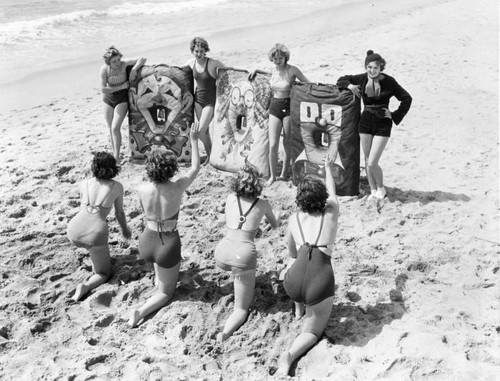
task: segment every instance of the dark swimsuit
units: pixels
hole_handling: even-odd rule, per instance
[[[202,108],[208,106],[215,106],[216,100],[216,79],[212,77],[208,70],[208,66],[209,58],[207,59],[204,69],[201,73],[196,70],[196,62],[194,63],[193,68],[193,75],[196,82],[195,102],[201,106]]]
[[[297,254],[297,258],[285,275],[284,282],[285,289],[290,298],[296,302],[301,302],[307,305],[314,305],[334,295],[335,280],[330,257],[321,251],[318,247],[328,247],[325,245],[319,246],[317,245],[323,225],[324,212],[321,217],[321,224],[316,242],[312,244],[306,242],[303,233],[298,214],[296,216],[303,244],[300,247]]]
[[[113,188],[116,183],[113,184],[110,191],[99,204],[95,205],[90,204],[88,185],[88,180],[87,182],[87,202],[84,209],[81,209],[77,215],[72,219],[68,225],[67,231],[68,237],[77,247],[88,248],[99,246],[106,246],[108,243],[108,225],[106,221],[106,218],[113,206],[107,207],[102,205],[107,196],[112,193]]]
[[[233,267],[241,271],[251,270],[256,269],[257,263],[257,252],[254,240],[257,230],[247,231],[241,229],[245,221],[247,216],[260,199],[256,198],[247,211],[243,213],[239,197],[237,197],[238,205],[240,213],[239,226],[235,229],[227,228],[225,237],[220,241],[215,250],[215,257],[217,265],[224,270],[231,271]]]
[[[162,231],[163,222],[175,220],[177,222],[179,211],[174,215],[165,219],[145,217],[146,221],[156,221],[157,225],[157,231],[151,230],[147,226],[139,238],[139,245],[138,247],[140,254],[144,260],[155,263],[159,266],[165,268],[171,268],[177,265],[181,260],[181,243],[179,234],[176,226],[171,230],[167,232]]]
[[[122,103],[128,103],[128,89],[123,89],[112,93],[103,93],[103,101],[108,105],[114,109],[118,105]],[[114,86],[119,86],[126,82],[128,79],[129,74],[132,67],[130,65],[125,68],[125,71],[116,75],[112,76],[108,76],[107,81],[109,85]]]

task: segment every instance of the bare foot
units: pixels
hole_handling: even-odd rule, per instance
[[[228,339],[229,335],[225,334],[222,332],[221,332],[217,334],[217,340],[219,343],[223,343],[224,341]]]
[[[286,352],[281,355],[279,360],[278,363],[278,370],[276,371],[276,375],[281,376],[287,376],[289,372],[292,363],[292,359],[290,353]]]
[[[77,302],[89,291],[88,287],[81,283],[77,285],[76,290],[72,298],[73,300]]]
[[[298,320],[302,318],[303,315],[304,317],[305,311],[305,306],[303,305],[296,306],[295,313],[295,320]]]
[[[129,319],[128,324],[133,328],[137,326],[137,324],[141,319],[141,317],[139,312],[137,309],[133,309],[130,313],[129,315]]]

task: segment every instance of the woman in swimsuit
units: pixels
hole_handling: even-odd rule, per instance
[[[371,191],[369,198],[383,199],[386,195],[386,190],[383,184],[383,172],[378,163],[391,135],[392,123],[399,124],[410,109],[412,98],[409,93],[398,84],[394,78],[386,74],[382,74],[385,68],[386,62],[380,55],[369,50],[365,59],[365,73],[356,75],[348,75],[341,77],[337,80],[337,86],[341,89],[349,89],[354,95],[363,99],[364,107],[359,123],[358,128],[362,147],[365,158],[365,168]],[[393,96],[401,102],[398,109],[393,112],[389,111],[389,101]]]
[[[111,144],[114,156],[119,163],[120,157],[120,151],[122,138],[120,129],[128,110],[128,96],[129,78],[132,82],[136,78],[137,72],[146,62],[146,58],[124,59],[121,54],[113,45],[105,51],[103,58],[105,63],[101,68],[100,72],[101,82],[101,90],[103,94],[105,120],[110,131]],[[130,75],[127,74],[130,69]]]
[[[120,172],[114,157],[110,154],[105,152],[96,152],[93,158],[91,168],[94,178],[83,181],[79,186],[81,207],[79,213],[69,222],[67,230],[68,238],[78,247],[85,248],[89,251],[94,273],[86,282],[78,285],[72,300],[78,301],[91,290],[104,283],[108,280],[111,274],[111,261],[108,243],[108,226],[106,219],[114,205],[117,220],[120,225],[125,238],[130,238],[131,232],[127,225],[123,208],[123,186],[118,182],[111,180]]]
[[[339,208],[332,171],[333,159],[327,154],[324,163],[324,168],[326,175],[326,185],[319,180],[306,178],[298,185],[297,190],[296,202],[300,211],[289,218],[287,238],[289,252],[291,257],[296,259],[285,274],[284,285],[286,291],[295,304],[295,313],[297,320],[306,314],[301,334],[296,337],[291,346],[281,357],[279,363],[279,372],[283,375],[287,375],[292,363],[314,345],[322,335],[329,319],[333,302],[335,281],[331,261],[331,255],[336,237]]]
[[[181,257],[181,243],[177,227],[177,221],[182,197],[186,189],[192,184],[200,169],[200,160],[198,150],[199,123],[195,122],[191,127],[190,136],[192,149],[191,168],[184,174],[174,177],[178,169],[177,156],[171,151],[155,151],[146,159],[146,167],[147,175],[150,181],[139,186],[138,192],[141,205],[144,211],[146,225],[145,229],[139,238],[139,252],[144,259],[154,264],[156,284],[159,290],[144,305],[137,309],[133,309],[130,314],[129,325],[134,327],[146,316],[166,305],[173,296],[179,276]]]
[[[223,270],[232,272],[234,276],[234,310],[226,322],[223,330],[218,336],[218,340],[222,342],[232,335],[243,323],[247,317],[249,308],[253,300],[254,296],[257,255],[254,239],[261,220],[265,216],[273,228],[279,226],[279,214],[274,213],[268,201],[259,198],[263,187],[257,170],[247,163],[229,185],[234,193],[228,195],[225,208],[226,228],[226,234],[216,248],[215,253],[216,264]]]
[[[292,140],[290,118],[290,88],[297,78],[302,82],[310,82],[296,66],[288,64],[290,57],[290,53],[287,47],[282,44],[277,44],[268,52],[269,60],[275,64],[275,68],[270,72],[258,69],[253,71],[249,76],[250,81],[258,73],[267,74],[271,74],[270,85],[272,92],[272,97],[269,108],[269,151],[270,177],[267,183],[268,187],[277,180],[286,180],[289,175],[291,168],[291,154]],[[277,177],[278,152],[280,136],[283,129],[284,160],[282,168],[281,175]]]
[[[206,54],[210,51],[208,43],[203,37],[194,37],[190,43],[190,50],[194,57],[188,61],[185,65],[190,66],[193,71],[193,75],[195,83],[195,115],[200,124],[200,140],[203,142],[207,156],[204,164],[209,163],[212,146],[209,134],[209,125],[213,118],[214,114],[214,109],[216,101],[216,81],[218,77],[218,69],[226,67],[220,61],[206,57]]]

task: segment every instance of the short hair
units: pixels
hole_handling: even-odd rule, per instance
[[[157,184],[161,184],[166,182],[175,175],[178,169],[177,157],[173,151],[167,150],[165,151],[161,150],[154,150],[151,155],[147,158],[146,163],[146,170],[148,178],[153,182]]]
[[[271,49],[268,54],[269,60],[273,62],[273,58],[277,55],[281,55],[285,57],[285,61],[286,63],[289,61],[290,57],[290,52],[288,48],[283,44],[279,43],[276,43]]]
[[[118,49],[113,46],[112,46],[108,48],[103,56],[103,58],[106,64],[109,65],[112,58],[116,56],[123,57],[123,56]]]
[[[210,51],[209,46],[207,40],[202,37],[195,37],[191,40],[190,45],[190,49],[191,53],[193,52],[196,46],[198,46],[204,49],[206,53]]]
[[[302,212],[308,213],[323,212],[325,209],[327,200],[329,195],[325,185],[321,180],[310,178],[306,178],[299,183],[297,188],[296,203],[299,208]]]
[[[232,180],[230,186],[232,191],[234,191],[238,197],[241,197],[253,199],[261,195],[263,188],[263,181],[260,174],[256,168],[249,163],[245,163],[245,164],[237,174]]]
[[[98,152],[95,152],[92,161],[91,167],[91,171],[96,179],[111,179],[115,177],[119,173],[120,169],[114,156],[107,152],[102,151]]]

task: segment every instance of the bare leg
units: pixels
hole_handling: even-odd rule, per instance
[[[109,248],[107,244],[106,246],[98,246],[90,248],[89,251],[94,273],[85,283],[78,284],[74,295],[71,299],[78,301],[91,290],[106,282],[109,278],[111,274],[111,259],[109,253]]]
[[[375,181],[372,174],[371,173],[368,164],[372,142],[374,136],[369,134],[359,133],[364,156],[365,158],[365,170],[372,194],[374,194],[375,193],[377,189]]]
[[[234,291],[235,297],[234,310],[226,322],[222,334],[218,336],[219,341],[224,341],[234,333],[244,322],[247,317],[249,308],[254,298],[255,284],[255,279],[256,269],[241,272],[234,275]]]
[[[267,187],[268,186],[272,185],[276,179],[277,175],[278,151],[279,147],[279,143],[282,126],[282,121],[273,115],[269,115],[269,159],[270,173],[270,177],[267,183]]]
[[[113,150],[114,144],[112,129],[112,125],[114,110],[115,109],[105,103],[104,104],[104,114],[106,122],[110,135],[111,150]]]
[[[126,115],[128,111],[128,103],[121,103],[115,107],[111,126],[112,142],[113,154],[118,163],[120,162],[120,152],[122,139],[121,132],[121,126]]]
[[[331,313],[334,297],[332,296],[313,306],[306,306],[306,314],[302,331],[299,336],[296,337],[288,351],[283,353],[279,360],[277,373],[281,375],[287,375],[293,362],[315,345],[315,344],[322,335],[327,324]]]
[[[372,142],[367,164],[367,168],[368,168],[377,188],[383,187],[383,173],[381,168],[378,163],[383,152],[388,142],[389,137],[378,136],[374,136]]]
[[[214,114],[214,106],[206,106],[202,108],[199,104],[195,103],[195,110],[196,116],[200,124],[200,134],[199,132],[200,140],[203,142],[207,157],[204,164],[209,164],[212,146],[209,130],[209,125],[213,118]]]
[[[289,173],[291,164],[292,139],[291,130],[290,116],[288,116],[283,119],[283,138],[284,156],[284,160],[282,170],[280,177],[284,180],[286,179]]]
[[[294,302],[295,306],[295,319],[298,320],[305,314],[305,307],[304,303],[302,303]]]
[[[176,287],[179,276],[179,272],[181,263],[179,262],[177,265],[171,268],[165,268],[158,266],[155,262],[154,266],[158,284],[158,292],[151,297],[145,304],[138,309],[135,309],[130,312],[129,324],[131,327],[135,327],[141,319],[165,306],[172,297]]]

